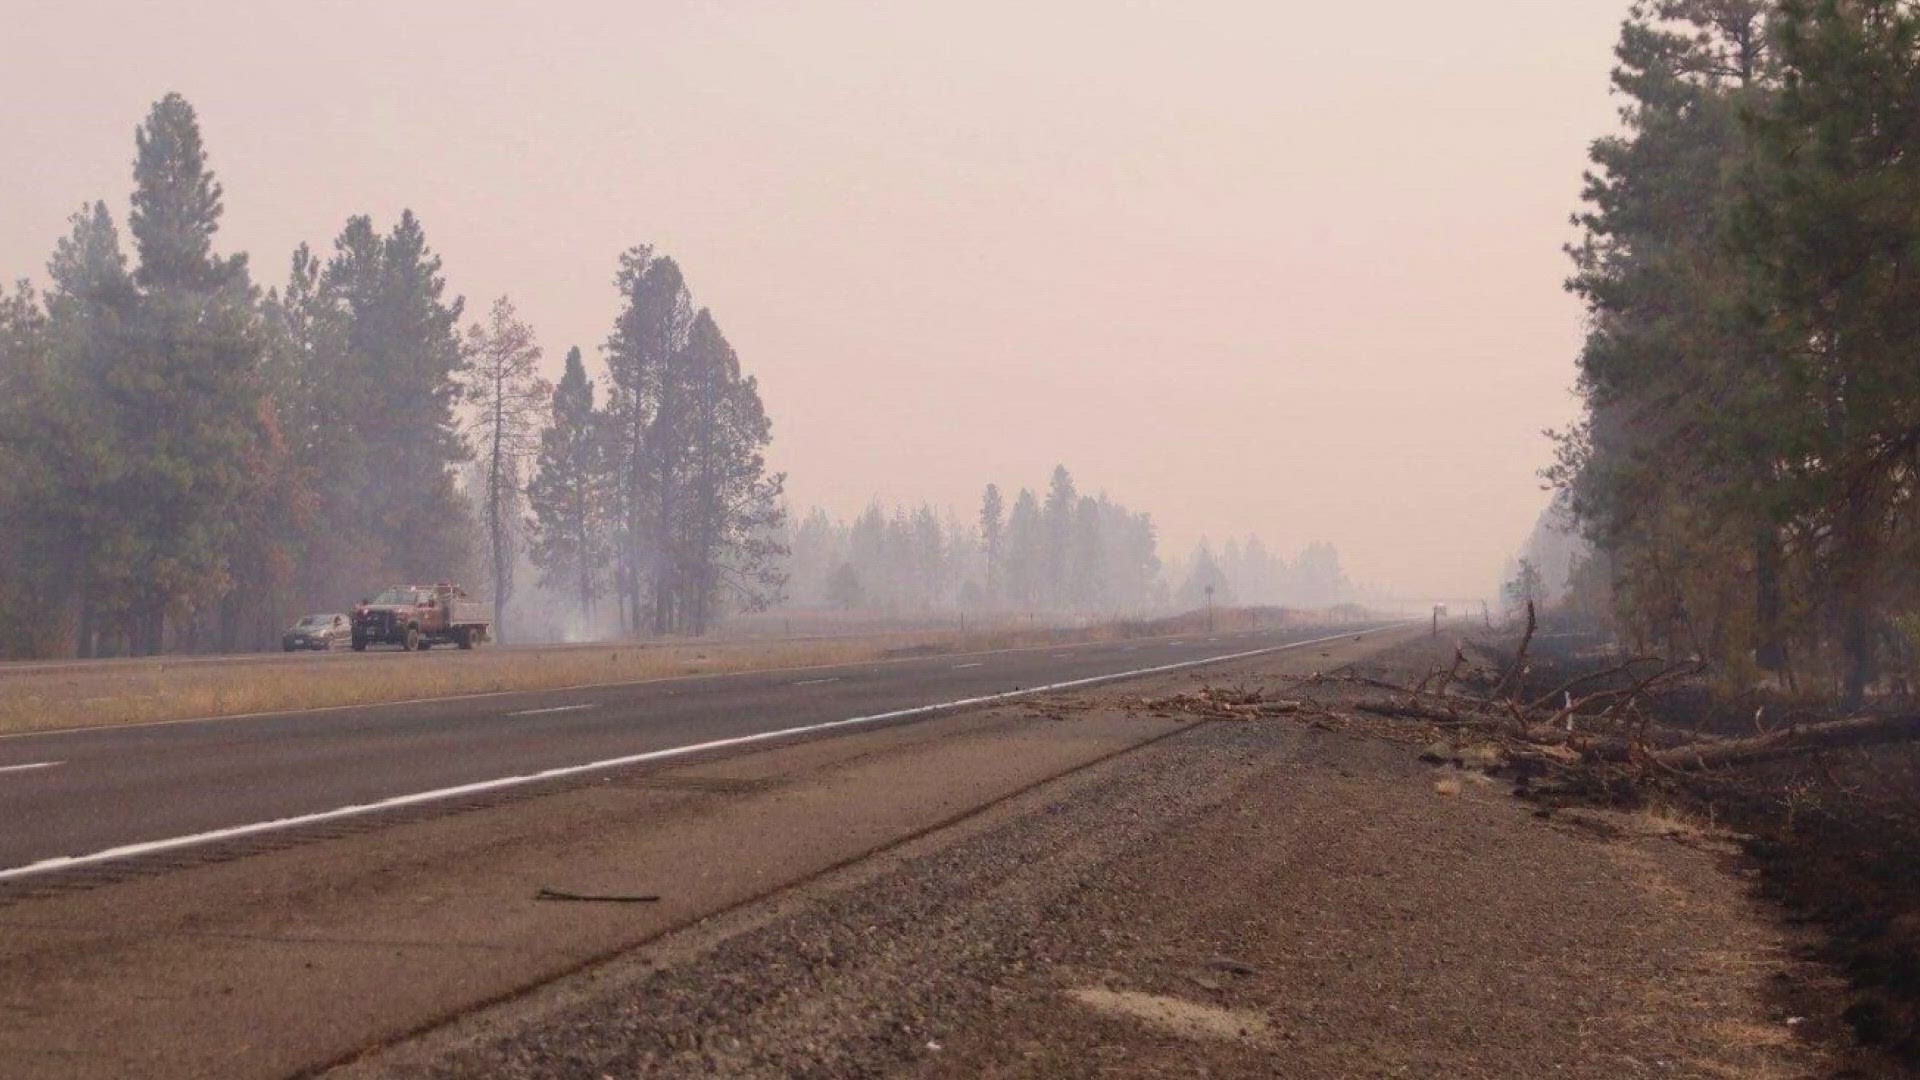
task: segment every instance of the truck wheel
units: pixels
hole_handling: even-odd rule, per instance
[[[420,639],[418,627],[409,625],[405,631],[401,644],[403,651],[414,651],[419,647]]]
[[[458,648],[462,650],[473,650],[475,643],[474,631],[470,628],[463,628],[458,631],[457,640]]]

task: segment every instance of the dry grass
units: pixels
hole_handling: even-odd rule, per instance
[[[447,648],[420,654],[395,653],[187,658],[0,667],[0,734],[350,706],[497,692],[564,688],[690,676],[867,662],[902,657],[1056,645],[1183,632],[1191,618],[1143,623],[1113,623],[1072,630],[1019,624],[960,631],[895,632],[839,639],[584,645],[463,652]],[[1215,625],[1222,630],[1277,624],[1285,618],[1272,612],[1262,624],[1238,612],[1220,612]]]

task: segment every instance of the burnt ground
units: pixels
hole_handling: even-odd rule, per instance
[[[1281,691],[1324,704],[1297,714],[1202,724],[1032,791],[994,809],[770,899],[699,923],[595,969],[343,1067],[339,1075],[397,1077],[857,1076],[1802,1077],[1870,1067],[1872,1058],[1849,1044],[1818,932],[1785,924],[1756,887],[1776,879],[1717,828],[1670,813],[1576,807],[1545,814],[1481,773],[1419,760],[1435,729],[1351,712],[1354,688],[1329,683]],[[1116,712],[1153,710],[1104,690],[1030,708],[1032,723],[1071,726]],[[1400,682],[1425,674],[1436,646],[1422,641],[1370,665]],[[1279,690],[1287,680],[1253,662],[1215,679]]]
[[[1775,917],[1802,932],[1798,954],[1819,964],[1802,970],[1802,979],[1776,980],[1772,991],[1782,1010],[1809,1017],[1806,1034],[1845,1048],[1837,1076],[1920,1075],[1920,746],[1909,744],[1809,753],[1786,761],[1726,768],[1697,776],[1647,775],[1623,781],[1617,777],[1585,794],[1594,803],[1675,811],[1696,820],[1709,820],[1740,838],[1743,871]],[[1670,729],[1727,737],[1750,736],[1790,724],[1836,718],[1808,705],[1749,694],[1732,700],[1715,697],[1696,683],[1653,698],[1645,711]],[[1530,654],[1529,689],[1552,688],[1568,676],[1609,663],[1602,634],[1576,625],[1557,627],[1536,638]],[[1883,709],[1913,708],[1909,700],[1881,703]]]

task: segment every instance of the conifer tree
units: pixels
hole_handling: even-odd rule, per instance
[[[1031,490],[1022,488],[1016,498],[1008,519],[1005,562],[1006,582],[1009,598],[1018,603],[1029,605],[1046,602],[1048,598],[1045,590],[1048,540],[1039,502]]]
[[[984,491],[979,518],[979,531],[985,559],[985,596],[989,603],[1000,596],[1000,560],[1005,531],[1003,498],[996,484],[989,483]]]
[[[711,626],[723,594],[745,610],[761,610],[780,598],[786,579],[779,562],[787,554],[776,538],[785,516],[780,500],[785,476],[766,471],[764,456],[772,431],[753,377],[743,377],[737,356],[709,312],[702,308],[692,323],[686,344],[675,359],[675,381],[684,388],[684,422],[675,426],[685,445],[670,452],[673,459],[684,463],[677,485],[683,489],[674,504],[680,517],[667,523],[673,546],[673,608],[680,628],[701,634]]]
[[[504,296],[495,301],[484,324],[476,324],[469,329],[466,399],[472,415],[471,425],[478,456],[479,503],[486,532],[493,598],[495,634],[506,641],[506,611],[514,593],[512,571],[517,553],[524,462],[538,447],[539,416],[552,402],[552,386],[537,374],[541,352],[530,326],[520,319],[510,300]]]
[[[227,547],[236,532],[234,507],[261,489],[262,478],[252,466],[261,441],[259,367],[264,338],[244,254],[221,258],[211,248],[222,211],[221,189],[207,163],[194,110],[179,94],[170,94],[154,105],[136,136],[135,183],[129,229],[139,256],[134,278],[140,290],[132,346],[111,359],[104,380],[122,396],[117,416],[125,445],[135,449],[115,501],[134,538],[131,624],[137,652],[152,654],[161,650],[166,619],[188,622],[230,588]]]
[[[342,428],[338,441],[349,456],[341,465],[354,487],[352,526],[374,553],[372,572],[391,580],[433,582],[468,570],[476,526],[455,488],[454,467],[470,456],[456,415],[466,363],[458,328],[465,301],[446,298],[442,262],[427,244],[423,227],[409,210],[384,237],[365,216],[348,219],[319,282],[319,303],[340,319],[338,350],[323,357],[336,383]]]
[[[622,254],[615,283],[624,303],[604,350],[609,373],[606,436],[617,518],[616,577],[620,598],[635,632],[649,624],[657,634],[673,627],[672,552],[666,524],[674,519],[681,463],[677,457],[683,395],[672,360],[686,344],[692,321],[691,301],[678,265],[643,244]]]
[[[541,432],[536,469],[528,488],[528,503],[534,516],[533,563],[542,570],[542,586],[568,590],[577,598],[582,618],[591,618],[595,599],[602,594],[611,557],[607,516],[608,488],[604,446],[595,411],[593,382],[586,375],[581,351],[576,347],[568,351],[562,376],[553,394],[551,423]]]
[[[138,522],[120,511],[121,501],[138,482],[132,478],[137,451],[123,413],[143,406],[114,375],[133,347],[139,299],[113,220],[104,203],[97,202],[71,216],[69,234],[59,241],[47,267],[53,286],[48,296],[44,410],[34,432],[46,471],[39,502],[22,507],[21,516],[65,535],[66,547],[57,564],[70,581],[78,603],[76,654],[84,658],[103,648],[121,649],[129,640],[130,601],[135,585]]]

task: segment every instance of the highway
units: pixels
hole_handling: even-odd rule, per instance
[[[0,878],[3,883],[278,830],[446,801],[474,794],[780,740],[907,722],[1009,695],[1035,693],[1344,639],[1368,629],[1307,628],[945,655],[827,667],[660,680],[588,688],[516,692],[342,709],[0,737]]]

